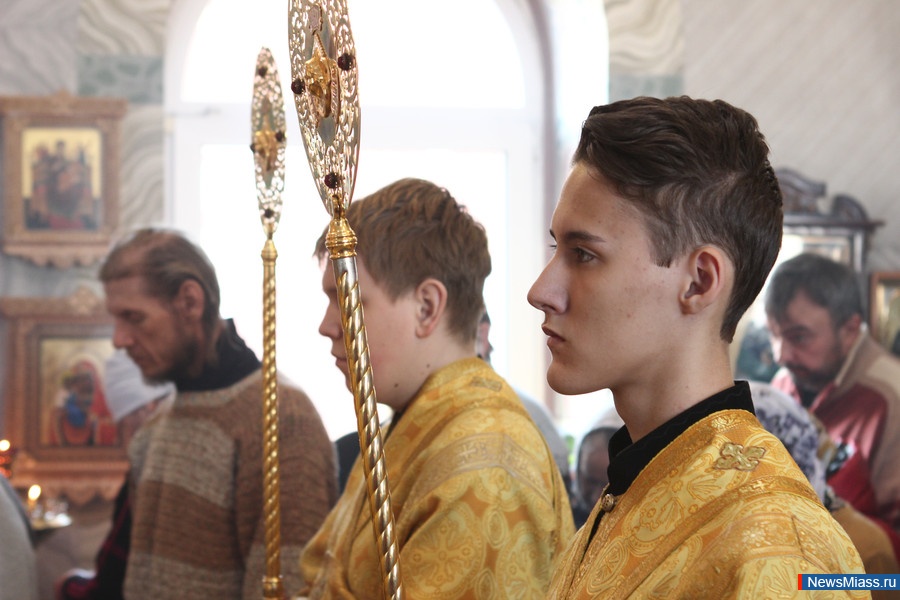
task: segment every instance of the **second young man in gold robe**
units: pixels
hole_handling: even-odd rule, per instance
[[[404,179],[350,205],[347,217],[358,238],[358,274],[377,399],[395,412],[382,435],[405,598],[544,598],[554,562],[575,532],[564,482],[550,450],[513,389],[484,361],[475,356],[475,333],[484,308],[481,292],[491,266],[485,231],[447,191],[423,180]],[[309,598],[382,599],[380,551],[375,542],[362,465],[359,459],[352,470],[342,497],[302,556],[301,566]],[[337,366],[349,377],[335,281],[330,266],[325,263],[322,286],[330,301],[319,331],[330,339]],[[322,260],[328,257],[322,238],[316,251]]]

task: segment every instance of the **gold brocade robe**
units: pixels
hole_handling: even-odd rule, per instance
[[[554,562],[574,534],[572,514],[563,482],[548,447],[514,391],[481,359],[464,359],[437,372],[429,378],[386,437],[384,445],[404,595],[407,600],[473,598],[545,598]],[[366,493],[362,462],[359,458],[350,473],[345,491],[300,559],[310,598],[347,599],[382,599],[382,575]]]
[[[559,562],[548,598],[573,600],[635,598],[869,598],[869,591],[798,591],[798,573],[864,573],[861,560],[849,537],[824,508],[808,482],[779,440],[763,429],[754,416],[744,410],[724,410],[700,420],[653,458],[608,513],[604,513],[591,543],[589,534],[602,511],[600,502]]]

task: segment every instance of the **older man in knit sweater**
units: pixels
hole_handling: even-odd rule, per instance
[[[101,267],[100,278],[105,287],[107,309],[114,319],[113,345],[126,350],[148,380],[174,382],[177,392],[171,411],[145,425],[132,441],[130,455],[134,488],[132,541],[125,582],[125,596],[131,600],[260,598],[265,567],[263,487],[262,482],[262,377],[259,360],[238,335],[232,323],[219,316],[219,288],[214,269],[202,251],[179,233],[144,228],[116,245]],[[301,549],[323,521],[337,496],[333,446],[314,407],[302,390],[279,383],[281,523],[281,556],[286,593],[292,593],[299,583],[296,565]]]

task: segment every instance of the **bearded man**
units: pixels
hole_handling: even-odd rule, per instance
[[[136,599],[204,600],[210,598],[259,598],[265,569],[264,535],[262,371],[259,359],[238,334],[232,321],[219,317],[220,292],[215,270],[202,250],[177,232],[144,228],[115,245],[99,271],[105,290],[107,309],[114,319],[113,345],[126,350],[147,380],[174,382],[177,391],[171,411],[145,425],[132,441],[133,528],[125,582],[125,597]],[[334,450],[315,407],[301,390],[279,381],[279,459],[281,496],[289,501],[281,504],[281,552],[286,592],[293,593],[299,585],[298,559],[302,548],[323,522],[337,496]]]
[[[774,356],[781,368],[772,381],[773,386],[789,394],[814,414],[840,449],[828,470],[828,482],[837,493],[857,509],[878,522],[892,541],[895,555],[900,556],[900,472],[896,467],[900,454],[900,361],[877,343],[867,330],[863,315],[862,297],[856,274],[847,266],[820,255],[807,253],[785,261],[774,270],[765,297],[765,306]]]

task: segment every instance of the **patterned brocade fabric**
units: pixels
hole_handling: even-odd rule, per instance
[[[556,599],[681,598],[869,598],[869,591],[798,591],[798,573],[863,573],[862,562],[850,539],[822,505],[783,445],[763,428],[751,413],[740,410],[719,411],[697,422],[662,451],[646,467],[608,513],[602,513],[599,503],[560,561],[547,597]],[[597,519],[601,519],[592,540],[589,535]]]
[[[545,598],[554,562],[574,533],[572,515],[561,476],[546,443],[513,390],[481,359],[465,359],[433,374],[387,434],[384,448],[394,514],[404,597],[408,599],[508,598],[513,599]],[[310,587],[309,598],[378,599],[383,597],[378,549],[375,543],[361,460],[357,460],[350,474],[346,490],[301,559],[301,571]]]

